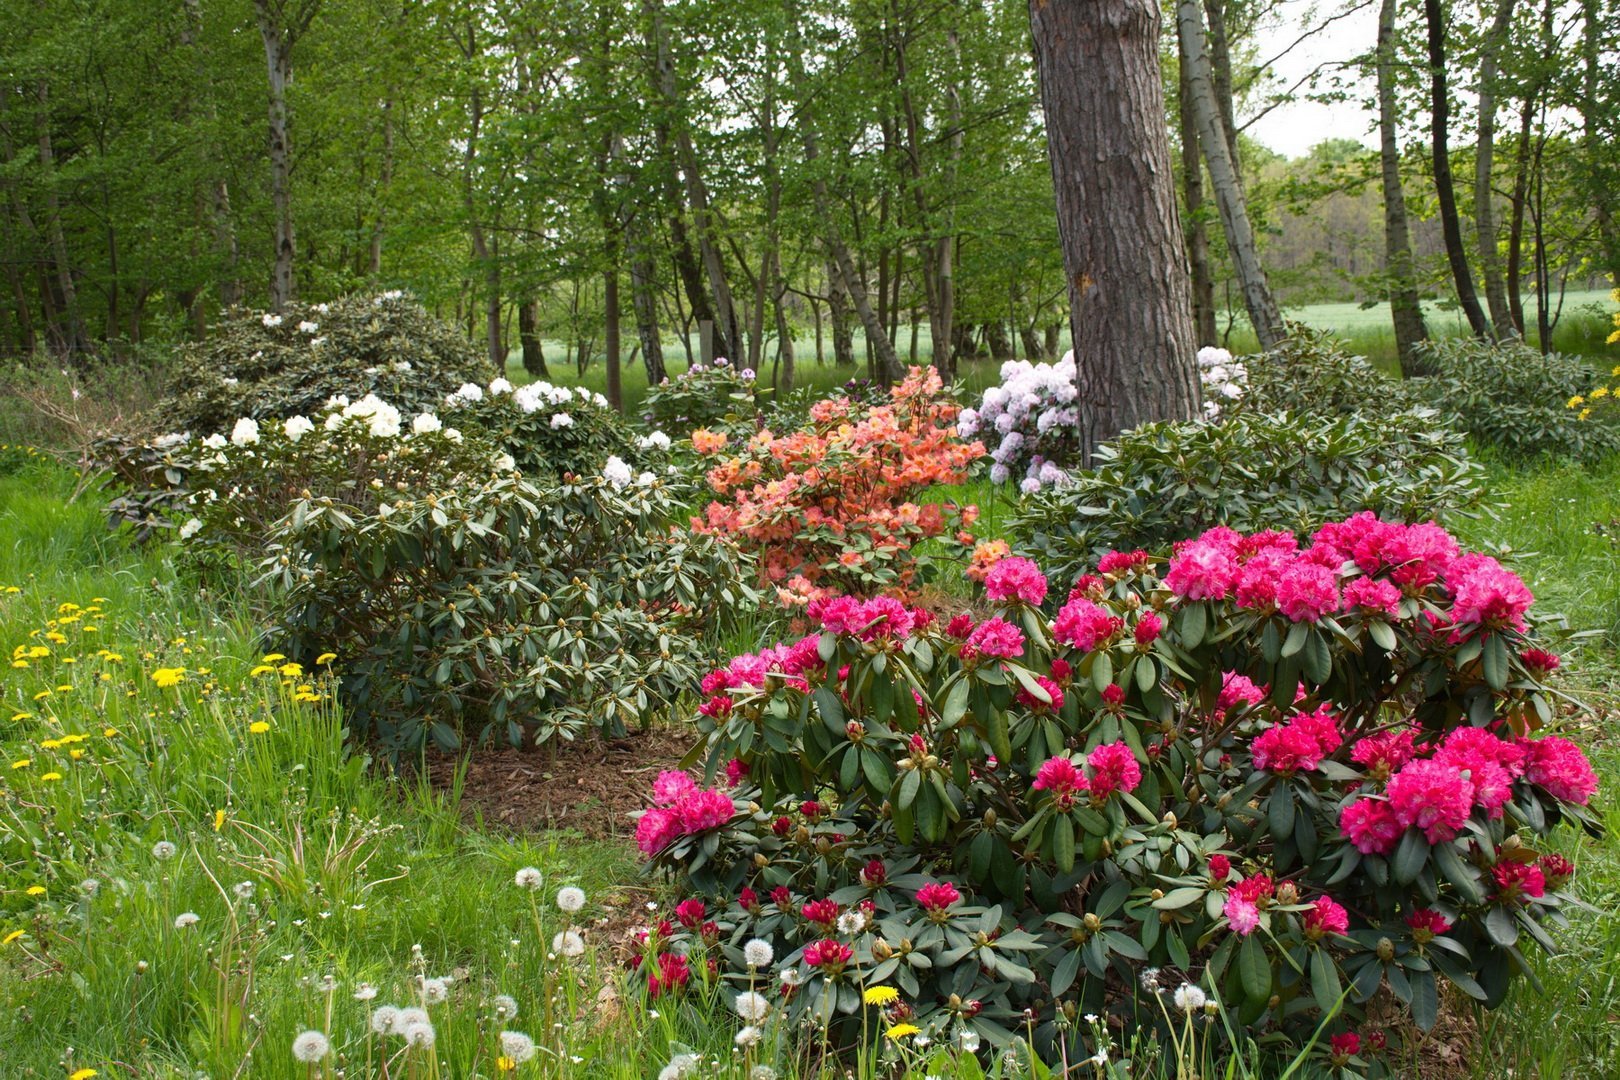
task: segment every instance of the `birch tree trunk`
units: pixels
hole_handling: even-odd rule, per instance
[[[287,93],[292,77],[292,55],[297,41],[308,28],[320,7],[321,0],[254,0],[255,13],[266,55],[269,88],[268,111],[272,206],[274,219],[274,259],[270,292],[270,307],[279,312],[295,295],[294,265],[296,257],[296,235],[291,203],[292,155],[288,116]]]
[[[1376,64],[1380,137],[1380,156],[1384,210],[1386,261],[1390,308],[1399,360],[1403,374],[1415,374],[1417,347],[1428,338],[1416,286],[1407,209],[1401,182],[1395,92],[1395,37],[1397,0],[1382,0],[1377,41]]]
[[[1271,350],[1287,337],[1281,314],[1265,276],[1223,120],[1218,110],[1205,47],[1205,28],[1198,0],[1177,0],[1178,33],[1187,61],[1189,90],[1198,127],[1201,148],[1209,168],[1210,180],[1250,319],[1262,349]]]
[[[1156,0],[1031,0],[1029,10],[1070,300],[1070,317],[1076,361],[1081,456],[1087,463],[1099,443],[1146,421],[1195,417],[1200,397],[1185,257],[1175,199],[1158,58],[1160,15]]]
[[[1212,263],[1207,227],[1203,219],[1204,203],[1203,168],[1196,116],[1192,105],[1186,51],[1178,45],[1180,63],[1178,115],[1181,155],[1183,197],[1187,218],[1184,227],[1191,275],[1192,307],[1197,345],[1212,346],[1218,343]]]

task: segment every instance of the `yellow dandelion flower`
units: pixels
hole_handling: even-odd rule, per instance
[[[917,1026],[907,1023],[902,1023],[889,1028],[885,1032],[886,1037],[892,1040],[897,1040],[917,1034],[921,1031]]]
[[[1588,419],[1591,414],[1591,408],[1583,408],[1578,414],[1578,420],[1584,421],[1584,420]]]
[[[48,892],[45,887],[39,885],[35,885],[29,887],[26,891],[27,895],[36,897],[44,895]]]
[[[873,1005],[886,1005],[898,999],[899,993],[897,989],[891,986],[874,986],[866,989],[863,993],[863,999],[866,1004]]]
[[[41,781],[49,782],[60,781],[62,778],[62,774],[53,771],[45,773],[41,776]]]
[[[213,827],[216,832],[221,831],[226,820],[226,812],[222,809],[215,811]]]
[[[1610,391],[1607,386],[1599,386],[1590,392],[1590,399],[1595,401],[1603,398],[1609,395]]]
[[[287,663],[280,666],[279,671],[280,675],[287,678],[297,678],[303,675],[303,669],[301,665],[296,663]]]
[[[33,700],[40,701],[52,696],[52,691],[47,689],[39,692],[33,695]]]
[[[12,722],[16,723],[34,718],[34,714],[25,712],[20,712],[15,714],[11,718]]]
[[[70,684],[63,684],[56,687],[56,692],[70,692],[75,688]]]
[[[1578,394],[1571,397],[1567,403],[1567,408],[1574,409],[1584,404],[1585,400],[1584,396]]]
[[[160,688],[172,688],[184,679],[186,669],[182,666],[172,668],[157,668],[151,674],[151,680]]]
[[[332,652],[326,652],[321,654],[316,658],[315,663],[323,666],[331,662],[336,659],[336,654]],[[1616,374],[1620,374],[1620,370],[1617,370]]]
[[[12,661],[11,666],[14,668],[25,669],[31,666],[27,660],[18,658]]]
[[[19,929],[11,932],[2,939],[0,939],[0,945],[8,945],[16,941],[25,935],[25,931]]]
[[[102,732],[103,737],[108,738],[116,737],[121,733],[114,727],[105,727]]]
[[[249,673],[251,677],[256,677],[275,672],[274,666],[262,664],[253,668]]]
[[[21,590],[20,587],[14,586],[7,586],[4,590],[6,594],[11,595],[20,594]]]
[[[294,701],[302,703],[312,703],[322,700],[322,696],[309,691],[302,690],[294,695]]]
[[[11,768],[14,770],[25,768],[32,764],[32,760],[29,758],[22,758],[11,763]]]
[[[504,1055],[497,1057],[496,1062],[497,1069],[501,1072],[512,1072],[516,1070],[517,1066],[517,1062],[512,1058]]]
[[[72,749],[70,752],[70,758],[75,761],[81,760],[84,757],[85,751],[81,749]]]
[[[89,1080],[98,1075],[97,1070],[89,1068],[83,1068],[71,1073],[67,1080]]]
[[[33,646],[27,650],[27,656],[32,659],[41,659],[51,655],[50,650],[43,646]]]
[[[262,720],[251,723],[249,727],[249,731],[254,734],[263,734],[268,732],[271,726],[268,722]]]
[[[273,653],[265,655],[261,658],[261,662],[267,664],[274,664],[286,660],[286,655],[278,653]]]
[[[82,628],[85,633],[92,633],[99,632],[99,626],[88,624]]]
[[[52,750],[57,749],[66,744],[60,739],[51,739],[40,742],[41,749]]]

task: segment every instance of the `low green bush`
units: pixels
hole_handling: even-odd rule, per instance
[[[1589,464],[1620,449],[1620,428],[1606,415],[1583,420],[1569,405],[1570,400],[1589,391],[1597,375],[1580,357],[1555,353],[1545,355],[1521,342],[1490,344],[1470,338],[1431,342],[1423,349],[1431,376],[1414,382],[1423,398],[1444,414],[1447,423],[1505,458],[1520,461],[1541,457],[1564,458]]]
[[[1338,417],[1239,411],[1214,422],[1172,422],[1144,425],[1097,449],[1094,467],[1075,473],[1068,485],[1024,498],[1008,527],[1013,546],[1037,558],[1059,576],[1074,577],[1109,549],[1165,551],[1179,537],[1222,523],[1246,532],[1273,528],[1307,533],[1327,521],[1370,509],[1388,520],[1425,521],[1478,509],[1483,496],[1483,471],[1470,456],[1461,436],[1440,425],[1434,412],[1420,410],[1375,417],[1354,413]]]
[[[630,458],[636,446],[626,423],[601,394],[579,387],[567,388],[540,381],[515,388],[499,377],[486,388],[469,382],[446,399],[442,420],[482,434],[511,455],[520,470],[529,476],[598,474],[610,457]]]
[[[751,369],[739,368],[722,358],[709,365],[698,364],[649,388],[643,403],[643,418],[651,429],[678,437],[700,428],[728,428],[743,424],[751,427],[757,410],[755,374]]]
[[[205,433],[229,429],[238,417],[278,419],[315,414],[331,396],[376,394],[409,415],[437,407],[445,395],[464,383],[489,377],[489,362],[457,329],[438,319],[405,295],[393,291],[377,296],[352,296],[321,305],[290,304],[280,315],[249,310],[225,316],[204,340],[177,349],[174,392],[153,409],[158,431]]]
[[[1356,413],[1388,413],[1411,405],[1410,394],[1403,394],[1403,383],[1383,372],[1364,357],[1351,352],[1332,334],[1293,324],[1288,340],[1273,350],[1241,358],[1246,384],[1242,397],[1229,408],[1266,413],[1284,411],[1335,416]]]

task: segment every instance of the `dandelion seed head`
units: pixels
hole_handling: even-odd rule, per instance
[[[740,1048],[745,1049],[751,1048],[759,1043],[764,1035],[762,1029],[756,1026],[750,1025],[740,1029],[734,1038],[735,1045]]]
[[[533,1039],[525,1033],[514,1031],[502,1031],[499,1035],[499,1041],[503,1054],[519,1065],[530,1060],[536,1055],[537,1049]]]
[[[737,995],[735,1002],[735,1008],[739,1016],[750,1024],[758,1024],[768,1016],[771,1010],[770,1002],[763,995],[753,991],[748,991]]]
[[[234,885],[232,890],[234,895],[239,899],[246,900],[253,897],[255,889],[255,884],[250,881],[243,881]]]
[[[173,925],[178,930],[184,930],[200,922],[200,916],[192,912],[185,912],[175,917]]]
[[[580,911],[584,906],[586,899],[585,893],[577,887],[569,886],[559,890],[556,896],[556,905],[562,912],[571,913]]]
[[[434,1046],[436,1039],[436,1033],[432,1023],[419,1022],[406,1025],[402,1033],[407,1044],[412,1047],[426,1049]]]
[[[421,992],[423,1001],[429,1005],[439,1004],[447,1000],[449,991],[449,980],[445,978],[422,978],[421,983]]]
[[[292,1055],[299,1062],[313,1064],[322,1060],[330,1053],[330,1041],[324,1033],[313,1030],[307,1030],[297,1035],[292,1044]]]
[[[1181,1011],[1189,1013],[1202,1009],[1208,999],[1205,993],[1198,985],[1190,983],[1184,983],[1174,991],[1173,998],[1175,1004]]]
[[[518,870],[514,877],[514,882],[518,887],[530,890],[539,890],[543,884],[543,876],[539,868],[528,866]]]
[[[173,858],[177,853],[177,846],[168,840],[160,840],[153,845],[151,853],[154,858],[160,861],[166,861]]]
[[[424,1008],[414,1006],[400,1009],[396,1015],[394,1026],[394,1032],[402,1034],[406,1028],[414,1024],[430,1024],[428,1013]]]
[[[356,988],[353,993],[354,999],[358,1001],[366,1001],[373,1000],[377,995],[378,991],[376,985],[366,982],[361,982]]]
[[[574,959],[583,955],[585,951],[585,943],[583,937],[576,931],[569,929],[558,933],[553,939],[551,947],[555,954],[568,959]]]
[[[772,962],[774,957],[774,950],[770,943],[761,938],[755,938],[750,940],[744,945],[743,952],[745,962],[749,967],[762,968],[769,966]]]
[[[390,1005],[382,1005],[373,1010],[370,1020],[371,1031],[379,1035],[386,1035],[392,1033],[395,1029],[396,1022],[400,1011],[397,1007]]]
[[[509,995],[499,995],[492,999],[491,1003],[497,1018],[504,1021],[514,1019],[518,1014],[519,1008],[515,999]]]

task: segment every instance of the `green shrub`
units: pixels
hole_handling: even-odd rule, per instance
[[[674,436],[686,435],[698,428],[735,428],[742,424],[751,428],[756,414],[756,386],[754,372],[748,368],[739,369],[722,358],[709,365],[696,364],[680,374],[649,388],[643,403],[643,418],[652,429]]]
[[[1553,456],[1589,463],[1620,449],[1620,429],[1608,418],[1594,418],[1584,421],[1567,405],[1572,397],[1588,392],[1596,373],[1579,357],[1555,353],[1544,356],[1533,347],[1520,342],[1492,344],[1469,338],[1432,342],[1423,349],[1433,375],[1415,382],[1424,398],[1444,414],[1448,423],[1472,438],[1479,446],[1492,449],[1511,461]]]
[[[1290,327],[1290,338],[1271,351],[1243,357],[1241,362],[1246,373],[1246,389],[1234,408],[1252,412],[1272,413],[1282,411],[1331,415],[1358,413],[1386,413],[1403,408],[1402,384],[1371,364],[1366,358],[1349,352],[1341,341],[1329,333],[1296,324]]]
[[[262,312],[238,312],[225,317],[203,341],[179,347],[175,367],[177,382],[170,397],[155,408],[158,430],[201,434],[229,429],[239,416],[271,420],[318,413],[324,401],[339,394],[357,398],[374,393],[409,415],[438,406],[445,394],[465,383],[489,376],[489,362],[463,335],[400,293],[386,293],[375,297],[353,296],[320,305],[291,305],[279,316]]]
[[[199,569],[253,568],[270,621],[281,628],[272,646],[307,667],[325,652],[341,657],[341,690],[350,722],[395,753],[416,748],[428,737],[447,749],[470,737],[544,743],[595,728],[620,736],[632,720],[646,721],[698,681],[711,632],[726,632],[732,617],[757,596],[745,583],[755,576],[732,544],[671,527],[693,496],[690,486],[610,457],[599,471],[560,483],[526,478],[502,447],[474,431],[464,433],[425,412],[412,421],[372,396],[312,420],[238,421],[231,433],[154,448],[182,495],[171,512],[188,564]]]
[[[496,378],[486,389],[469,382],[446,399],[443,420],[485,436],[513,457],[518,468],[529,476],[595,475],[612,456],[630,457],[634,445],[626,423],[601,394],[580,387],[570,388],[539,382],[515,388],[503,378]]]
[[[1109,549],[1165,551],[1178,538],[1221,523],[1245,532],[1271,528],[1307,532],[1326,521],[1370,509],[1389,520],[1426,520],[1476,508],[1482,499],[1483,471],[1470,457],[1460,436],[1438,425],[1434,413],[1422,410],[1373,418],[1354,413],[1339,417],[1237,412],[1218,421],[1146,424],[1097,449],[1095,467],[1075,473],[1070,485],[1025,498],[1008,528],[1013,545],[1035,556],[1060,577],[1073,577]]]

